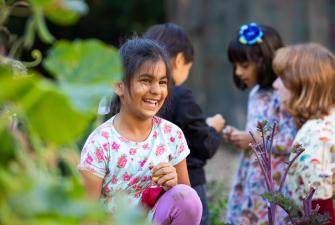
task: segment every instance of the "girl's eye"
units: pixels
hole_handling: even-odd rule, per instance
[[[167,85],[167,81],[166,80],[162,80],[158,83],[161,85]]]
[[[142,79],[141,82],[146,84],[150,84],[150,80],[148,79]]]
[[[243,63],[242,62],[241,67],[246,68],[248,68],[249,64],[250,63]]]

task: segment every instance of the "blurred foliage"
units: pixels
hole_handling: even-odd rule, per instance
[[[224,220],[224,216],[226,213],[228,198],[224,192],[224,187],[225,185],[223,181],[220,181],[214,180],[208,183],[208,190],[209,196],[208,196],[210,215],[210,221],[212,225],[225,225]],[[218,197],[218,196],[222,196],[223,197]]]
[[[50,4],[49,8],[42,11],[46,18],[45,22],[50,32],[55,39],[65,39],[69,40],[93,38],[98,38],[104,42],[118,47],[124,39],[119,37],[128,37],[134,34],[144,32],[150,26],[157,23],[163,23],[165,20],[164,0],[143,0],[139,1],[135,0],[86,0],[88,11],[82,6],[83,10],[77,10],[77,15],[83,15],[76,23],[67,24],[58,20],[55,22],[51,17],[50,13],[55,11],[53,8],[55,4]],[[7,28],[11,33],[33,37],[35,33],[29,35],[24,32],[27,28],[30,19],[25,16],[20,16],[23,14],[29,14],[29,12],[22,12],[25,7],[14,7],[13,14],[7,24]],[[33,42],[30,41],[30,47],[39,49],[44,56],[51,44],[46,43],[37,35],[38,38]],[[12,51],[11,55],[22,56],[22,60],[29,61],[31,58],[30,53],[22,49],[18,49],[18,51]],[[9,38],[4,34],[7,43],[12,43],[18,37],[13,36]],[[48,77],[48,73],[41,67],[36,68],[44,73],[42,74]],[[38,0],[38,2],[49,2],[49,0]],[[69,1],[64,0],[64,2],[78,2],[73,0]],[[61,20],[66,16],[59,16]],[[57,10],[57,15],[60,15]],[[6,45],[8,46],[13,44]]]
[[[73,42],[63,41],[57,42],[49,52],[48,57],[43,64],[50,74],[51,74],[57,79],[60,89],[70,97],[72,104],[79,108],[82,112],[95,113],[98,103],[102,96],[112,96],[112,84],[116,79],[120,79],[121,69],[121,65],[116,48],[109,47],[97,40],[91,40],[85,41],[77,40]]]
[[[44,43],[50,44],[54,42],[55,38],[49,31],[46,25],[45,17],[46,17],[55,24],[68,25],[76,23],[80,17],[87,12],[87,4],[82,0],[40,0],[18,1],[2,0],[0,11],[0,29],[2,32],[2,42],[5,42],[7,34],[7,46],[11,46],[9,56],[16,56],[17,52],[23,48],[30,49],[34,43],[36,34]],[[11,33],[6,24],[11,14],[25,17],[29,16],[25,24],[25,33],[19,38]]]
[[[35,62],[22,62],[12,57],[16,54],[6,56],[0,55],[0,168],[0,225],[20,225],[25,224],[32,225],[81,224],[92,221],[102,224],[129,225],[134,224],[148,224],[141,211],[129,208],[121,197],[119,201],[121,206],[115,215],[106,214],[102,204],[87,201],[80,175],[76,168],[79,158],[79,152],[80,146],[76,142],[85,138],[87,130],[97,119],[97,108],[99,101],[102,97],[111,95],[113,81],[120,78],[121,70],[120,60],[116,49],[97,40],[59,41],[52,36],[45,23],[45,17],[60,24],[73,24],[86,9],[85,1],[65,0],[33,0],[31,1],[0,1],[0,25],[2,30],[7,30],[6,23],[14,8],[18,7],[28,13],[27,28],[23,36],[12,42],[12,46],[15,51],[23,46],[24,41],[29,36],[29,43],[35,43],[35,33],[39,35],[40,39],[48,43],[52,41],[53,45],[44,60],[38,50],[31,51]],[[24,65],[35,66],[39,61],[54,78],[49,80],[42,74],[26,69]],[[67,172],[63,173],[59,166],[60,161]],[[32,44],[24,46],[28,49]]]

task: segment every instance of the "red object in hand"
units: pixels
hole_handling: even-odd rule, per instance
[[[158,200],[165,192],[165,190],[161,187],[152,187],[145,189],[142,194],[141,202],[145,207],[150,209],[154,207],[154,206]]]

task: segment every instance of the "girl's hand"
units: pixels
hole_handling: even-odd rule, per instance
[[[163,187],[165,189],[163,190],[168,190],[176,185],[177,185],[178,181],[176,169],[172,164],[166,162],[162,162],[152,168],[152,178],[155,183]]]
[[[236,147],[241,149],[245,149],[245,150],[250,148],[249,145],[251,142],[252,144],[252,139],[251,135],[247,132],[246,131],[242,131],[235,129],[233,130],[232,130],[229,136],[230,142],[232,144]]]

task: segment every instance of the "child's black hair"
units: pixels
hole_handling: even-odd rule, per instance
[[[194,49],[189,37],[185,30],[179,26],[175,24],[171,23],[166,23],[164,24],[152,25],[144,35],[144,37],[151,39],[156,41],[163,46],[164,46],[169,55],[170,58],[174,58],[180,52],[184,54],[185,59],[185,63],[193,62],[194,56]]]
[[[134,38],[129,39],[121,46],[119,50],[119,54],[121,59],[123,70],[123,81],[125,86],[129,91],[131,88],[131,82],[134,77],[136,73],[141,67],[144,63],[149,62],[155,63],[161,60],[163,61],[166,67],[166,74],[168,81],[168,89],[171,83],[171,70],[170,61],[168,56],[164,49],[156,42],[152,40],[145,38],[134,37]],[[111,107],[111,114],[113,115],[117,114],[120,110],[121,105],[120,98],[116,95]]]
[[[253,45],[242,44],[239,40],[240,36],[239,33],[230,41],[228,49],[228,57],[230,62],[234,64],[243,62],[251,61],[256,63],[257,83],[261,88],[266,89],[272,88],[272,84],[277,77],[272,68],[272,60],[273,60],[275,51],[283,46],[282,40],[278,32],[273,28],[269,26],[263,25],[258,25],[263,32],[262,43],[256,43]],[[233,72],[233,76],[234,82],[237,87],[243,90],[247,88],[246,84],[241,81],[236,74],[236,66],[234,65]]]

